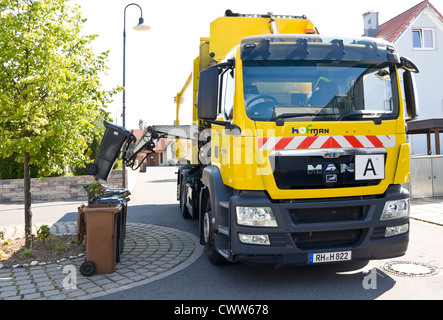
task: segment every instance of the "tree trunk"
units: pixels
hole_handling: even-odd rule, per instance
[[[32,228],[32,221],[31,198],[31,193],[30,162],[30,156],[28,152],[24,152],[24,200],[25,222],[25,247],[30,249],[32,242],[31,244]]]

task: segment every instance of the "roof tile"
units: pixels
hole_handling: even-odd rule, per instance
[[[418,14],[427,4],[434,10],[443,18],[439,12],[435,8],[432,4],[430,4],[428,0],[425,0],[404,12],[400,14],[388,21],[379,26],[379,32],[376,37],[385,39],[390,42],[394,42],[401,33],[407,26]]]

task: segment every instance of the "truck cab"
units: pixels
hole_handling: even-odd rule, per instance
[[[406,58],[400,58],[393,45],[381,39],[365,38],[349,39],[311,34],[262,34],[245,38],[219,63],[200,72],[197,104],[198,116],[210,132],[210,147],[201,178],[203,185],[200,215],[202,233],[209,259],[216,264],[226,260],[257,264],[302,264],[363,259],[378,259],[402,256],[407,250],[409,231],[409,194],[401,185],[409,180],[409,145],[406,140],[406,119],[417,115],[416,96],[411,72],[418,72],[418,68]],[[407,106],[403,103],[401,78],[404,84]]]

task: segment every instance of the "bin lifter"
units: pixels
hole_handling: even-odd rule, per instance
[[[123,127],[104,121],[104,124],[107,129],[101,143],[101,146],[94,162],[87,165],[86,170],[89,175],[93,175],[100,179],[107,180],[113,165],[121,153],[121,159],[124,165],[134,170],[138,169],[140,165],[150,154],[155,152],[154,149],[157,145],[159,138],[172,137],[178,139],[198,140],[198,130],[196,126],[188,125],[167,125],[151,126],[146,128],[141,138],[137,140],[133,134],[129,132]],[[144,159],[137,164],[136,158],[138,154],[143,151],[149,151]],[[117,152],[109,152],[115,150]],[[123,133],[123,139],[121,136]]]

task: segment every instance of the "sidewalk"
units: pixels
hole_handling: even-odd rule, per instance
[[[431,223],[438,225],[443,226],[443,197],[437,197],[435,198],[431,198],[413,199],[411,202],[411,210],[410,217],[413,219]]]

